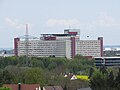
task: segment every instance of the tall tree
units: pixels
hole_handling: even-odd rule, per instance
[[[4,70],[2,76],[3,74],[2,79],[4,80],[2,80],[4,84],[11,84],[13,80],[14,77],[6,70]]]
[[[25,81],[25,83],[30,84],[34,84],[39,83],[42,87],[45,83],[44,73],[43,70],[40,68],[31,68],[27,70],[26,71],[24,77],[23,77]]]

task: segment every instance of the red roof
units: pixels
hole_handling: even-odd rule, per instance
[[[39,84],[21,84],[21,90],[39,90],[40,86]],[[10,90],[18,90],[18,84],[5,84],[2,86],[7,87],[12,89]]]

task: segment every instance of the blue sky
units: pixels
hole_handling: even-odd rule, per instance
[[[120,14],[119,9],[120,11],[120,0],[0,0],[0,48],[4,48],[13,47],[13,41],[14,37],[21,36],[25,34],[25,24],[28,23],[29,25],[29,33],[30,35],[39,37],[41,33],[63,33],[63,30],[70,27],[71,28],[75,28],[80,29],[81,34],[80,38],[82,39],[97,39],[97,37],[102,36],[104,37],[104,45],[120,45],[120,38],[119,40],[120,34]],[[89,38],[86,38],[86,36],[89,36]]]

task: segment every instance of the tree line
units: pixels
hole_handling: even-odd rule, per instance
[[[89,75],[89,70],[91,66],[94,66],[94,60],[89,60],[86,58],[82,56],[78,55],[73,59],[70,60],[66,58],[47,57],[29,57],[26,59],[26,57],[0,57],[0,81],[1,87],[4,84],[15,84],[20,83],[29,84],[40,83],[41,86],[50,85],[60,85],[64,87],[66,86],[68,87],[71,82],[70,83],[70,79],[66,78],[63,77],[65,73],[68,74],[66,73],[80,74]],[[26,64],[26,60],[29,60],[27,62]]]

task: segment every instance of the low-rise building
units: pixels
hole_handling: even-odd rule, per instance
[[[47,86],[43,87],[43,90],[62,90],[64,89],[60,86]]]
[[[95,63],[96,67],[100,67],[104,66],[109,67],[120,67],[120,57],[94,57],[95,61]]]
[[[6,87],[11,89],[12,90],[41,90],[40,85],[38,84],[22,84],[18,83],[20,84],[4,84],[3,87]]]

